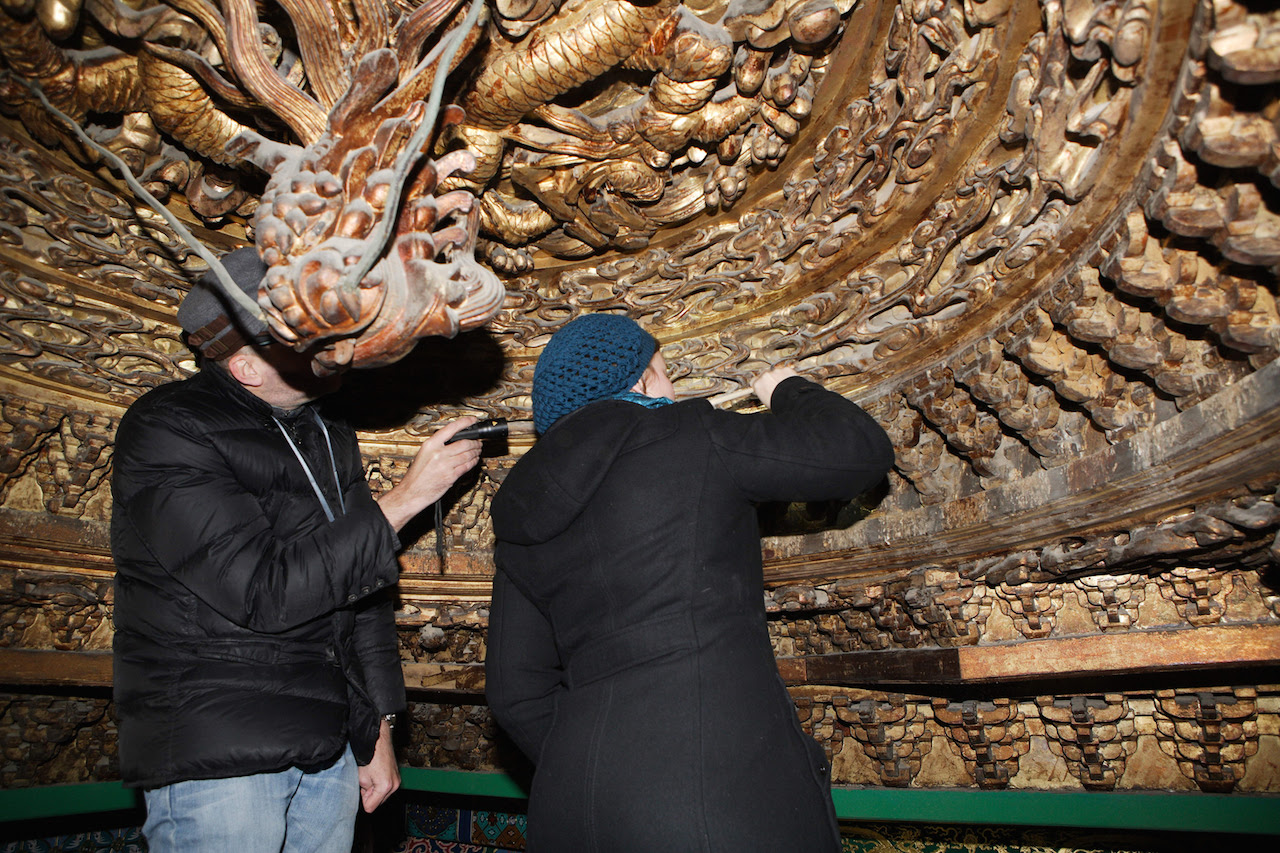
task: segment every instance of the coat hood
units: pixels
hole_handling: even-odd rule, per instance
[[[560,419],[512,469],[493,500],[491,511],[496,538],[521,545],[529,545],[547,541],[564,531],[582,512],[598,489],[616,458],[630,442],[633,432],[645,429],[643,415],[651,411],[632,403],[616,400],[603,400],[586,406]]]

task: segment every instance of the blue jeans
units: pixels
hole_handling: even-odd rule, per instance
[[[312,774],[293,768],[279,772],[223,779],[184,781],[145,792],[147,815],[143,830],[151,853],[350,853],[360,796],[357,766],[349,748],[333,766]]]

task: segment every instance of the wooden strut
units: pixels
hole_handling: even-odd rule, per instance
[[[1275,665],[1280,664],[1280,625],[1245,625],[1177,630],[1130,631],[1126,633],[1024,641],[985,646],[865,651],[780,658],[777,665],[787,685],[811,684],[875,686],[886,685],[954,685],[1066,679],[1081,676],[1099,676]]]
[[[1280,665],[1280,625],[1257,624],[1176,630],[1154,630],[949,648],[893,649],[778,658],[777,665],[785,683],[792,686],[812,685],[876,687],[902,685],[945,686],[1070,679],[1074,677],[1179,672],[1220,668],[1242,668]],[[107,687],[111,685],[111,652],[0,649],[0,684],[25,688],[49,686]],[[405,684],[410,691],[471,696],[484,695],[484,663],[404,663]]]
[[[714,408],[720,408],[731,404],[755,394],[753,388],[749,387],[710,396],[706,398]]]

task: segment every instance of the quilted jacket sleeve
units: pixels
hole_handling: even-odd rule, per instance
[[[385,516],[370,497],[350,502],[347,513],[330,522],[308,510],[306,514],[272,519],[263,506],[280,488],[247,488],[243,479],[250,470],[283,477],[267,460],[279,457],[278,446],[269,450],[244,440],[237,443],[235,459],[189,420],[157,406],[135,406],[125,416],[118,431],[115,455],[113,548],[118,560],[128,560],[130,573],[143,583],[153,573],[159,586],[167,574],[227,620],[254,631],[268,633],[286,631],[396,583],[399,569],[394,556],[400,544]]]
[[[387,595],[373,600],[362,601],[357,608],[354,638],[355,650],[360,659],[362,669],[365,674],[365,686],[379,716],[403,711],[407,705],[403,670],[399,655],[393,602]]]

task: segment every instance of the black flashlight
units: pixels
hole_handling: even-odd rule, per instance
[[[484,440],[505,438],[508,434],[508,421],[504,418],[495,418],[481,421],[459,431],[449,438],[444,444],[448,445],[456,441],[473,439]]]

